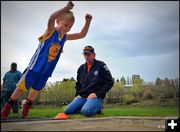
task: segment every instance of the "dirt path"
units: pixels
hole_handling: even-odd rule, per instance
[[[11,122],[1,123],[1,131],[165,131],[165,119],[176,119],[176,117],[108,117],[104,118],[95,118],[77,119],[59,120],[55,120],[35,121],[15,122]]]

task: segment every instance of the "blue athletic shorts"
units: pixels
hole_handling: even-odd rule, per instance
[[[44,88],[49,77],[44,75],[38,74],[30,70],[25,70],[22,76],[17,85],[17,88],[23,91],[26,91],[30,88],[35,89],[33,90],[39,91],[43,89]]]

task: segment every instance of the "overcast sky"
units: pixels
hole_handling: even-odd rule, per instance
[[[84,63],[84,59],[82,53],[84,46],[89,45],[93,46],[95,49],[97,59],[105,62],[110,70],[113,77],[120,79],[123,75],[126,79],[128,75],[130,77],[134,74],[140,75],[145,82],[154,81],[158,76],[163,80],[166,76],[170,79],[179,78],[179,2],[177,1],[115,1],[110,2],[97,1],[93,2],[83,1],[75,1],[73,10],[75,17],[75,23],[69,33],[79,32],[82,28],[85,22],[85,14],[90,13],[93,17],[90,28],[86,37],[80,40],[70,41],[65,42],[64,52],[61,56],[59,61],[49,81],[53,82],[72,77],[76,78],[76,73],[79,66]],[[1,4],[1,81],[6,71],[7,72],[10,68],[11,62],[17,62],[19,71],[23,72],[27,66],[39,43],[37,38],[45,31],[49,16],[55,11],[65,6],[67,2],[65,1],[46,1],[42,2],[34,1],[3,1]]]

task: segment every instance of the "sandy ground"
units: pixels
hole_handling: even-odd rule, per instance
[[[176,117],[107,117],[103,118],[94,118],[78,119],[58,120],[48,120],[34,121],[14,122],[7,122],[1,123],[1,131],[165,131],[165,119],[176,119]]]

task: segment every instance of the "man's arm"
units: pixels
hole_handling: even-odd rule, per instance
[[[100,69],[100,75],[103,80],[104,80],[105,84],[104,85],[100,90],[95,93],[98,98],[102,95],[106,93],[112,88],[113,84],[114,84],[113,79],[109,70],[106,64],[105,64],[101,66]]]
[[[73,40],[80,39],[85,37],[89,29],[90,24],[92,19],[92,16],[90,14],[86,14],[85,18],[86,20],[85,24],[81,31],[82,32],[72,34],[68,34],[67,36],[67,40]]]
[[[70,0],[65,7],[61,9],[60,9],[52,14],[49,18],[48,23],[48,27],[47,28],[48,32],[54,31],[55,20],[64,12],[68,11],[72,9],[74,5]]]
[[[21,78],[22,74],[19,70],[18,75],[18,82]]]
[[[2,89],[3,92],[5,89],[5,81],[7,77],[7,72],[3,78]]]
[[[4,81],[3,81],[1,89],[1,92],[4,91]]]

